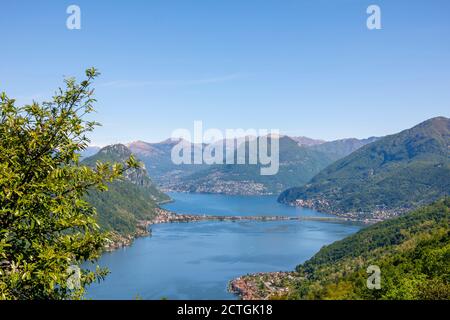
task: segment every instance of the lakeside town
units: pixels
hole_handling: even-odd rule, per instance
[[[261,272],[247,275],[236,278],[230,281],[227,289],[244,300],[265,300],[282,299],[289,295],[290,289],[289,284],[295,281],[301,280],[301,277],[295,272],[284,272],[281,271],[277,272]]]
[[[374,223],[383,221],[394,217],[399,216],[411,210],[411,208],[398,208],[394,209],[380,208],[373,210],[369,212],[349,212],[347,211],[343,212],[336,209],[330,202],[325,199],[318,198],[320,199],[310,199],[306,200],[302,199],[297,199],[293,202],[287,204],[289,205],[299,207],[306,208],[314,210],[321,212],[326,212],[343,218],[347,218],[351,220],[355,220],[362,221],[368,223]]]

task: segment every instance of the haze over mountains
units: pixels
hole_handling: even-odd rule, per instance
[[[171,151],[174,146],[180,142],[180,140],[168,139],[158,143],[149,143],[141,141],[137,141],[127,144],[127,146],[139,159],[143,161],[146,167],[149,171],[151,177],[160,187],[164,188],[174,182],[179,180],[183,177],[200,170],[204,169],[206,165],[198,165],[182,164],[178,165],[174,164],[171,158]],[[192,143],[192,153],[194,152],[194,148],[201,149],[204,147]]]
[[[279,139],[280,163],[278,174],[270,176],[260,175],[260,165],[246,164],[212,165],[200,164],[173,164],[171,157],[171,149],[180,141],[170,139],[157,143],[138,141],[128,144],[127,153],[133,153],[144,163],[156,185],[164,191],[172,191],[247,195],[280,194],[279,201],[286,204],[303,206],[326,212],[355,215],[362,217],[375,215],[382,218],[398,214],[448,195],[450,190],[449,119],[444,117],[438,117],[426,121],[410,129],[382,138],[373,137],[366,139],[345,139],[328,142],[302,137],[277,136],[270,139]],[[207,145],[191,144],[191,157],[195,150],[202,152]],[[237,158],[237,148],[248,148],[248,140],[233,149],[234,157]]]
[[[99,151],[100,151],[101,147],[95,146],[88,146],[87,148],[80,153],[80,161],[84,159],[94,155]]]
[[[253,195],[260,194],[276,194],[287,188],[307,182],[322,169],[336,160],[354,151],[360,147],[375,140],[375,138],[361,140],[357,139],[347,139],[328,142],[302,137],[296,137],[280,136],[275,138],[279,139],[280,153],[280,168],[278,174],[271,176],[261,176],[260,171],[261,165],[243,165],[239,164],[223,165],[199,165],[189,164],[175,165],[171,159],[171,151],[173,146],[179,142],[169,139],[159,143],[149,143],[138,141],[128,144],[129,149],[140,158],[146,165],[152,178],[163,190],[174,191]],[[202,149],[206,146],[192,144],[192,148]]]
[[[83,164],[94,166],[96,161],[123,162],[132,154],[145,164],[144,168],[127,173],[123,181],[114,182],[109,187],[109,192],[91,192],[87,198],[99,211],[99,222],[104,229],[113,230],[121,234],[136,234],[139,230],[139,222],[151,219],[157,212],[158,204],[171,199],[161,191],[172,191],[247,195],[280,194],[278,200],[286,204],[312,208],[319,211],[360,218],[376,218],[383,219],[395,216],[449,195],[450,189],[450,119],[443,117],[438,117],[426,121],[410,129],[382,138],[346,139],[327,142],[301,137],[301,139],[284,136],[271,137],[279,142],[279,171],[276,175],[266,176],[260,174],[260,165],[246,164],[212,165],[173,164],[170,151],[180,141],[168,139],[159,143],[133,142],[127,146],[120,144],[105,147],[92,156],[83,160]],[[191,152],[203,151],[206,145],[191,144]],[[248,148],[248,140],[231,150],[237,159],[237,148]]]
[[[410,129],[380,139],[361,148],[344,158],[330,165],[314,177],[308,184],[286,190],[279,197],[280,202],[313,208],[318,210],[340,214],[351,214],[362,216],[375,214],[382,218],[400,214],[411,209],[449,195],[450,189],[450,119],[443,117],[438,117],[426,121]]]
[[[310,146],[319,145],[327,142],[327,141],[319,139],[313,139],[303,136],[296,136],[298,137],[293,136],[291,137],[289,137],[293,140],[300,146]]]
[[[333,161],[326,154],[310,150],[304,147],[300,147],[295,141],[290,138],[285,136],[277,137],[279,145],[279,169],[277,174],[273,175],[261,175],[262,164],[248,164],[249,142],[242,143],[237,149],[244,151],[247,156],[243,160],[246,164],[209,165],[204,169],[183,177],[179,181],[175,182],[168,186],[169,189],[179,191],[244,195],[269,194],[278,193],[290,185],[294,185],[300,181],[306,182],[316,173]],[[237,159],[238,155],[238,151],[234,149],[234,158]],[[270,149],[271,141],[269,138],[268,144]],[[256,142],[260,144],[260,137]]]
[[[323,152],[335,160],[342,158],[348,155],[367,144],[371,143],[378,140],[378,137],[371,137],[366,139],[359,139],[353,138],[343,139],[327,142],[310,145],[312,150]]]

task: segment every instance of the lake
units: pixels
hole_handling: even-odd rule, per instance
[[[311,257],[324,245],[329,244],[359,230],[360,226],[348,223],[313,221],[245,221],[235,222],[203,221],[199,222],[152,225],[152,236],[138,239],[129,247],[103,254],[98,263],[101,267],[108,267],[111,272],[101,284],[93,284],[88,290],[87,297],[95,299],[133,299],[137,297],[145,299],[237,299],[234,295],[227,292],[228,281],[243,274],[259,272],[294,270],[295,266]],[[277,203],[275,196],[239,196],[175,193],[169,193],[175,201],[163,207],[179,213],[192,214],[233,215],[281,215],[328,216],[316,211],[285,206]]]

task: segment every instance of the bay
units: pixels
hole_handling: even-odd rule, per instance
[[[136,298],[151,299],[236,299],[237,297],[227,291],[228,280],[248,273],[293,270],[295,266],[311,257],[324,245],[329,244],[359,230],[360,226],[354,224],[317,221],[244,221],[236,222],[200,221],[202,222],[163,224],[152,226],[152,237],[138,238],[132,246],[102,255],[98,262],[99,266],[108,267],[111,272],[102,283],[91,285],[86,296],[93,299],[132,299]],[[285,206],[277,203],[275,196],[237,196],[198,194],[170,193],[175,202],[164,205],[166,209],[185,214],[240,215],[283,215],[328,216],[315,211]]]

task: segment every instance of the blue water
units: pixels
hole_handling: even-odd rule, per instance
[[[164,205],[164,208],[178,213],[191,214],[197,214],[222,215],[263,216],[279,215],[288,216],[296,216],[300,215],[309,216],[331,216],[329,215],[308,209],[284,205],[277,202],[277,196],[234,196],[215,194],[172,193],[167,194],[176,201]]]
[[[103,282],[90,286],[87,297],[95,299],[132,299],[138,297],[146,299],[235,299],[235,296],[227,292],[227,284],[230,279],[248,273],[267,271],[291,270],[298,264],[308,259],[322,247],[357,231],[360,227],[352,224],[310,221],[232,222],[221,222],[203,221],[203,222],[156,225],[152,227],[152,237],[137,239],[132,246],[109,253],[105,253],[99,260],[98,265],[108,267],[111,273]],[[287,207],[277,204],[274,197],[269,196],[243,197],[221,195],[175,194],[170,195],[176,201],[164,207],[177,212],[186,213],[236,215],[322,215],[317,212]]]

